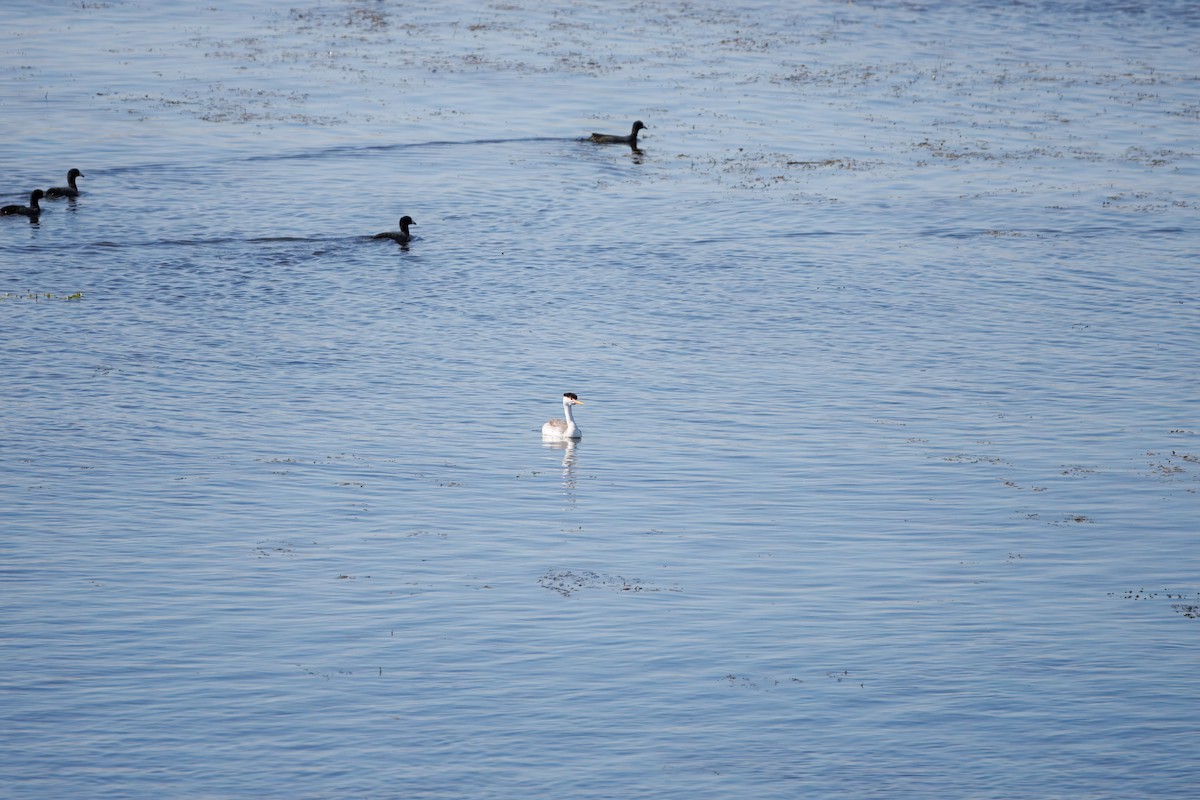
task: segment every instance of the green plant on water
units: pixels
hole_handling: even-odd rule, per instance
[[[31,292],[23,294],[8,292],[0,294],[0,300],[32,300],[36,302],[43,300],[47,300],[60,299],[66,301],[78,301],[83,299],[84,295],[82,291],[63,296],[58,296],[50,292]]]

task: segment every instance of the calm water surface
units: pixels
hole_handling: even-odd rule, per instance
[[[204,4],[9,2],[0,11],[0,202],[17,203],[81,168],[80,199],[47,201],[39,222],[0,218],[1,498],[0,796],[15,798],[605,798],[1156,798],[1189,796],[1197,783],[1200,430],[1195,401],[1200,363],[1200,11],[1194,3],[571,3],[215,2]],[[537,434],[566,390],[580,394],[581,443],[546,446]],[[593,130],[624,133],[635,118],[647,122],[640,152],[578,141]],[[410,246],[368,239],[406,213],[418,220]]]

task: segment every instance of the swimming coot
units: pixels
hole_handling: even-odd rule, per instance
[[[636,147],[638,134],[640,130],[647,128],[642,121],[638,120],[633,123],[630,135],[626,136],[596,133],[592,133],[588,140],[593,142],[605,144],[626,144]]]
[[[375,239],[390,239],[404,245],[413,239],[413,235],[409,231],[409,227],[416,224],[410,216],[404,215],[399,221],[400,231],[391,231],[379,233],[372,237]]]
[[[53,187],[46,190],[44,196],[47,198],[57,198],[61,197],[70,198],[75,198],[79,196],[80,192],[76,184],[76,179],[85,176],[80,170],[73,168],[67,174],[68,187]]]
[[[40,189],[36,189],[30,194],[30,206],[15,205],[10,205],[0,208],[0,215],[20,215],[35,219],[38,217],[41,211],[39,204],[39,200],[45,196],[44,192]]]

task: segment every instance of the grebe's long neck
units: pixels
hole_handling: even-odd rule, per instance
[[[573,417],[573,404],[564,400],[563,407],[565,420],[567,424],[567,428],[566,435],[569,436],[577,431],[577,427]]]

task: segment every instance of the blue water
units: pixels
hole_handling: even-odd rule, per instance
[[[150,4],[9,2],[0,11],[0,204],[18,203],[81,168],[80,199],[44,201],[40,221],[0,217],[0,643],[0,798],[604,798],[1156,798],[1189,796],[1197,783],[1200,479],[1200,181],[1200,9],[1193,3],[598,3],[439,3],[427,9],[388,2]],[[537,432],[568,390],[580,394],[581,443],[544,445]],[[635,118],[647,122],[639,150],[581,142],[590,131],[625,133]],[[418,221],[408,247],[368,238],[407,214]]]

